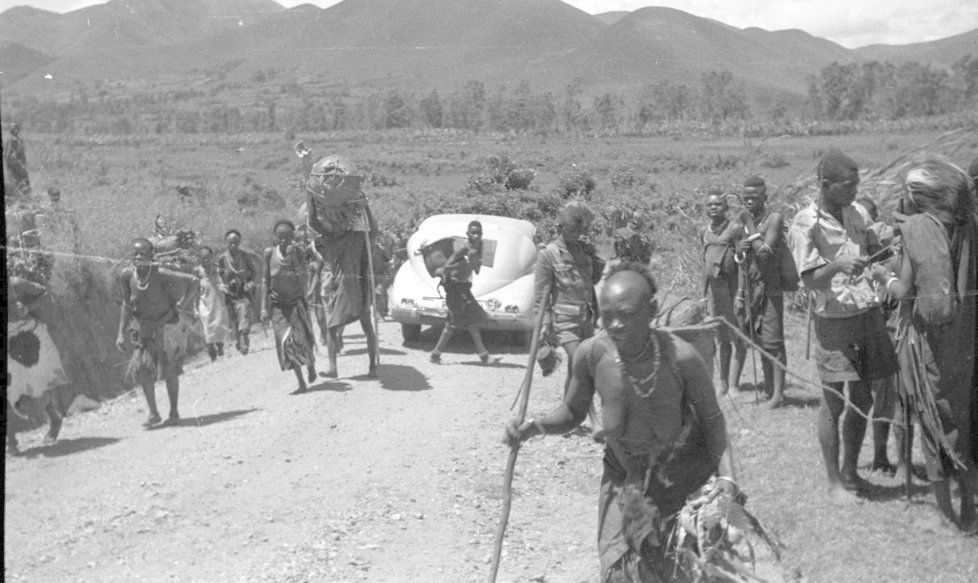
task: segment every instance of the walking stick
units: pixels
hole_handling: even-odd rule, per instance
[[[378,367],[380,363],[379,334],[379,311],[376,305],[376,287],[374,271],[373,254],[373,249],[370,235],[371,229],[371,224],[366,196],[364,194],[364,219],[366,226],[364,233],[367,248],[368,268],[369,272],[368,276],[370,288],[369,296],[373,322],[374,326],[375,346],[374,362]]]
[[[748,334],[752,344],[756,344],[754,340],[755,335],[752,312],[752,298],[749,272],[751,257],[749,253],[745,253],[738,262],[740,266],[738,282],[738,297],[742,291],[745,303],[745,319],[748,330]],[[759,393],[757,390],[757,369],[756,352],[751,345],[752,372],[755,391],[755,404],[759,403]],[[749,242],[760,237],[760,233],[755,233],[747,238],[748,243]]]
[[[512,502],[512,484],[515,466],[520,444],[515,442],[511,447],[504,476],[503,485],[502,508],[499,525],[496,532],[491,563],[490,583],[495,583],[499,567],[503,540],[506,530]],[[528,362],[518,397],[517,423],[522,424],[525,419],[530,391],[544,316],[547,310],[547,299],[550,295],[550,285],[544,292],[532,333]]]
[[[909,401],[909,394],[900,400],[903,401],[904,422],[905,426],[903,433],[904,437],[902,447],[903,448],[905,473],[905,492],[908,504],[912,503],[912,465],[911,458],[912,454],[913,432],[913,422],[911,408]],[[898,372],[895,376],[898,392],[901,388],[900,379],[900,373]]]
[[[807,312],[806,337],[806,360],[810,360],[811,358],[812,331],[813,327],[813,307],[814,299],[810,293],[805,292],[808,306]]]

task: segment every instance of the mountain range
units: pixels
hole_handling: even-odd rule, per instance
[[[16,7],[0,13],[0,80],[5,88],[39,93],[76,82],[140,80],[214,72],[232,80],[247,81],[258,71],[273,70],[288,76],[326,76],[338,84],[406,87],[416,89],[457,87],[468,80],[481,80],[489,86],[529,81],[534,90],[562,91],[573,80],[592,91],[625,90],[664,80],[690,84],[707,71],[730,71],[755,101],[798,100],[805,94],[807,77],[833,61],[920,61],[947,67],[968,53],[978,57],[978,30],[931,42],[897,46],[875,45],[852,50],[800,30],[741,29],[674,9],[657,7],[590,15],[558,0],[345,0],[323,10],[307,3],[287,10],[272,0],[111,0],[106,3],[61,14],[28,7]]]

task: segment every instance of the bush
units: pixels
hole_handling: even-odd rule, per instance
[[[588,170],[575,168],[575,169],[561,176],[555,192],[562,200],[567,200],[571,198],[582,198],[586,200],[590,200],[592,194],[596,187],[596,181],[593,176]]]

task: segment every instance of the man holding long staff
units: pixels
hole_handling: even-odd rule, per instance
[[[603,329],[580,345],[573,362],[570,386],[560,405],[549,414],[526,420],[512,420],[505,428],[505,442],[514,447],[534,435],[559,434],[571,431],[585,419],[595,393],[602,398],[602,428],[598,435],[606,440],[603,475],[599,501],[599,550],[602,581],[672,580],[665,550],[670,527],[689,494],[695,492],[719,469],[718,488],[732,495],[736,488],[732,478],[724,417],[717,403],[705,363],[693,346],[673,334],[650,327],[656,308],[656,286],[648,267],[624,261],[610,269],[599,299]],[[647,508],[650,515],[632,516],[635,507]]]
[[[326,315],[328,363],[326,377],[338,377],[337,360],[343,327],[358,320],[366,337],[369,360],[368,378],[377,377],[377,339],[370,311],[373,294],[373,274],[371,269],[370,242],[377,234],[377,226],[362,190],[362,179],[349,161],[338,156],[325,156],[312,163],[311,153],[301,142],[295,145],[296,152],[308,167],[306,214],[308,228],[319,236],[316,240],[316,249],[323,258],[324,267],[333,277],[323,291]]]

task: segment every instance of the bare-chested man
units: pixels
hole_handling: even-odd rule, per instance
[[[654,296],[657,288],[647,267],[624,261],[610,269],[600,295],[602,330],[581,344],[575,356],[571,385],[561,404],[549,414],[518,424],[512,420],[506,427],[505,441],[511,445],[536,435],[566,433],[584,420],[596,391],[601,396],[603,428],[599,433],[606,439],[603,476],[599,502],[599,551],[603,581],[634,581],[669,580],[666,575],[665,538],[671,530],[667,526],[685,502],[687,496],[697,490],[719,469],[718,485],[729,493],[736,489],[732,479],[724,417],[719,408],[705,364],[694,347],[672,334],[649,327],[656,310]],[[635,532],[623,533],[622,500],[634,495],[643,496],[657,513],[634,542]],[[633,549],[642,548],[640,558]]]
[[[132,342],[134,350],[126,375],[142,386],[149,410],[149,418],[143,425],[148,428],[162,422],[155,400],[155,382],[160,379],[164,380],[170,404],[167,426],[179,423],[178,403],[179,375],[183,373],[182,365],[186,352],[190,325],[187,317],[183,315],[197,298],[199,280],[193,275],[169,270],[154,264],[154,247],[148,239],[138,238],[131,242],[133,263],[123,271],[120,280],[122,303],[118,333],[116,345],[121,352],[126,349],[127,338]]]

